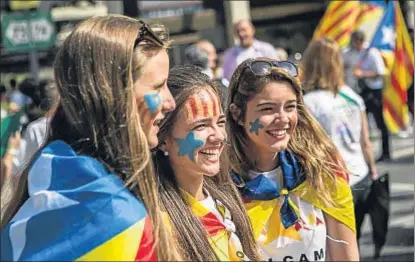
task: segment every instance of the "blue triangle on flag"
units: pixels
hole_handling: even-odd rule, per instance
[[[394,1],[389,1],[388,7],[384,16],[380,23],[376,32],[372,40],[370,47],[378,48],[383,51],[392,51],[395,49],[396,35],[395,12],[395,8]]]

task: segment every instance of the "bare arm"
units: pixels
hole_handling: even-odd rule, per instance
[[[324,214],[327,227],[327,233],[328,237],[327,242],[327,247],[328,257],[327,261],[360,261],[359,254],[357,243],[356,234],[348,227],[344,224],[330,216],[326,214]]]
[[[378,175],[375,163],[375,160],[372,148],[372,144],[369,137],[369,132],[368,128],[367,117],[365,112],[361,112],[362,125],[361,136],[361,141],[360,141],[362,149],[365,159],[368,163],[369,164],[369,168],[372,179],[376,179]]]

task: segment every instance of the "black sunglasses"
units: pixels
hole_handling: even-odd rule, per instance
[[[296,77],[298,76],[298,69],[296,65],[288,61],[257,61],[253,60],[248,62],[245,69],[243,72],[248,68],[257,76],[265,76],[269,75],[272,71],[273,66],[274,67],[283,69],[288,72],[291,76]]]
[[[148,40],[156,43],[162,46],[164,45],[162,40],[154,33],[148,25],[148,24],[141,20],[139,20],[139,22],[141,25],[140,31],[136,39],[134,45],[134,49],[141,41],[146,40]]]

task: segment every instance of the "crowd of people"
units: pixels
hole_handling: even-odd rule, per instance
[[[333,40],[326,38],[314,40],[309,45],[300,66],[286,60],[286,56],[271,45],[255,38],[255,28],[249,20],[242,20],[234,24],[239,43],[224,52],[223,70],[218,69],[216,48],[209,40],[202,40],[188,47],[185,52],[185,63],[170,68],[167,49],[171,43],[167,28],[123,16],[102,16],[88,19],[79,24],[64,41],[55,58],[54,79],[38,81],[29,78],[18,85],[13,81],[13,95],[9,96],[9,107],[1,113],[8,117],[18,114],[22,128],[10,134],[2,160],[1,187],[9,193],[2,194],[1,227],[1,260],[105,260],[272,261],[359,261],[358,241],[365,210],[365,188],[378,178],[369,132],[366,111],[373,114],[382,133],[383,152],[378,160],[390,160],[389,139],[381,112],[381,90],[385,66],[377,50],[363,48],[364,34],[358,30],[352,34],[350,47],[343,52]],[[2,102],[6,90],[2,86]],[[375,247],[380,253],[381,243]]]

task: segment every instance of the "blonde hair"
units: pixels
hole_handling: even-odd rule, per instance
[[[336,94],[338,93],[339,89],[344,83],[343,61],[340,48],[336,42],[329,38],[320,38],[320,39],[312,41],[306,49],[302,63],[302,79],[304,91],[307,92],[316,89],[326,89],[331,91]]]
[[[77,152],[95,158],[120,177],[135,195],[144,202],[149,216],[151,220],[157,258],[161,260],[177,260],[181,258],[178,253],[169,228],[163,220],[158,192],[158,185],[154,174],[153,165],[147,139],[142,127],[134,90],[134,83],[140,77],[142,68],[151,57],[166,49],[169,43],[168,31],[161,25],[151,26],[161,43],[146,35],[138,44],[136,40],[143,26],[138,20],[123,16],[113,16],[94,17],[84,21],[66,38],[56,56],[54,68],[55,78],[60,100],[55,113],[51,120],[46,145],[55,140],[63,140]],[[27,177],[30,164],[23,173],[15,196],[5,214],[6,218],[2,222],[3,228],[28,197],[27,188]]]
[[[248,60],[240,64],[233,75],[229,87],[229,92],[227,104],[227,125],[228,139],[230,143],[228,150],[232,169],[245,178],[248,171],[255,168],[255,162],[246,155],[249,139],[245,131],[244,127],[238,124],[240,120],[245,121],[247,106],[247,102],[256,95],[261,92],[265,85],[271,82],[288,82],[291,86],[296,95],[297,99],[298,122],[293,134],[288,144],[288,149],[292,151],[298,158],[305,170],[307,181],[327,202],[332,204],[332,198],[326,189],[323,180],[330,179],[335,181],[339,173],[343,174],[346,172],[343,161],[336,147],[323,130],[319,124],[308,112],[305,106],[300,81],[296,78],[291,76],[284,70],[277,68],[273,68],[270,75],[261,77],[257,76],[247,69],[247,64],[253,61],[271,61],[270,59],[264,58],[258,58],[254,60]],[[234,119],[230,109],[230,104],[235,104],[241,111],[239,119]]]

